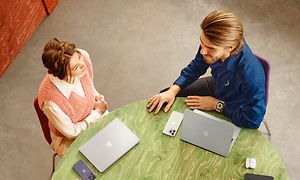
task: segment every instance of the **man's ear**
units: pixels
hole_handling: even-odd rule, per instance
[[[235,48],[231,45],[230,45],[226,47],[226,49],[230,54],[234,49]]]

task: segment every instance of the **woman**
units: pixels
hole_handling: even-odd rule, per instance
[[[49,126],[51,133],[52,142],[50,146],[58,155],[62,156],[74,139],[83,131],[103,115],[107,110],[107,103],[102,95],[100,95],[93,85],[93,73],[91,61],[88,53],[81,49],[76,49],[75,45],[67,42],[61,41],[55,38],[48,41],[44,48],[42,56],[42,61],[48,72],[41,84],[38,94],[38,100],[40,108],[49,119]]]

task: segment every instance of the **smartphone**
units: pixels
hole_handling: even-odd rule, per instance
[[[82,179],[83,180],[93,180],[97,177],[96,176],[88,166],[81,160],[79,160],[75,165],[74,163],[73,168]]]
[[[183,119],[183,114],[176,111],[173,111],[170,116],[167,122],[163,131],[164,134],[174,137],[176,134]]]
[[[268,176],[256,174],[246,173],[248,174],[245,174],[244,180],[273,180],[275,179],[271,176]]]

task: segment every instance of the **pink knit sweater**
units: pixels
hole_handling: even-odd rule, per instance
[[[68,100],[53,83],[50,79],[48,73],[45,77],[40,86],[38,94],[38,101],[41,109],[44,101],[51,101],[58,105],[63,112],[70,117],[73,123],[77,122],[82,121],[85,117],[89,115],[93,109],[94,105],[95,96],[94,92],[93,77],[93,72],[91,62],[88,56],[84,53],[82,53],[85,62],[87,66],[88,72],[82,77],[80,79],[85,95],[85,97],[80,96],[73,92],[72,92]],[[57,130],[49,121],[49,127],[52,133],[58,136],[64,137],[64,135]]]

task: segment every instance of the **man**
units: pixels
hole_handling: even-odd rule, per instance
[[[215,110],[229,117],[236,126],[248,128],[258,128],[262,120],[266,110],[265,87],[265,76],[263,68],[261,64],[250,49],[243,38],[243,26],[239,18],[231,12],[226,10],[217,10],[212,12],[205,18],[201,24],[200,46],[195,58],[182,70],[180,75],[171,87],[167,90],[151,97],[147,105],[148,111],[151,112],[155,109],[155,114],[158,113],[162,106],[166,104],[163,111],[167,112],[170,108],[174,101],[176,96],[187,97],[185,101],[186,105],[191,109],[208,110]],[[210,66],[212,76],[198,79],[201,75],[205,74]]]

